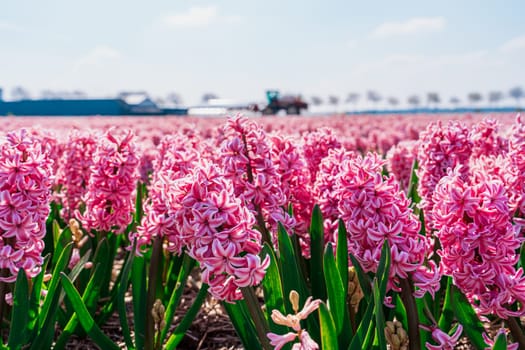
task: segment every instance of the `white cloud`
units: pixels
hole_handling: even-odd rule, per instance
[[[186,27],[203,27],[208,25],[214,21],[218,18],[218,11],[216,6],[211,5],[209,6],[200,7],[198,6],[190,7],[187,11],[179,13],[164,16],[162,20],[164,24],[169,26]]]
[[[386,38],[396,36],[410,35],[425,32],[438,32],[443,30],[446,24],[446,20],[442,17],[415,17],[417,18],[412,18],[405,21],[394,21],[382,23],[371,32],[371,37],[378,38]]]
[[[88,66],[99,65],[103,63],[117,59],[121,57],[121,55],[119,51],[111,47],[103,45],[99,45],[94,48],[85,55],[78,60],[75,65],[75,70],[79,70],[81,67]]]
[[[471,66],[477,64],[488,65],[491,61],[486,50],[461,53],[434,55],[431,56],[419,54],[393,54],[386,56],[380,60],[368,62],[357,66],[354,72],[357,74],[368,74],[374,71],[390,71],[419,70],[423,72],[445,67],[460,66]]]
[[[525,35],[517,37],[516,37],[509,40],[502,45],[500,46],[500,50],[506,52],[510,52],[525,49]]]

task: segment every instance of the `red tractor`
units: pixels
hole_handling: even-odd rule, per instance
[[[278,91],[270,90],[265,92],[268,100],[268,105],[263,108],[262,111],[263,115],[274,115],[282,110],[286,111],[287,115],[300,115],[302,110],[306,110],[308,108],[308,104],[302,100],[300,96],[296,96],[288,95],[281,97]]]

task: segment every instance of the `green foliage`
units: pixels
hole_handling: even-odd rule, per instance
[[[507,337],[505,333],[506,332],[499,332],[497,336],[493,345],[492,350],[507,350]]]
[[[326,289],[323,268],[323,251],[325,246],[324,237],[323,218],[319,207],[317,204],[313,209],[310,227],[311,250],[310,251],[311,255],[310,260],[310,277],[312,288],[312,296],[322,300],[326,299]]]
[[[455,315],[459,323],[463,325],[464,331],[475,348],[480,350],[486,348],[487,346],[482,336],[485,331],[482,324],[472,306],[464,295],[454,285],[451,289],[452,306],[453,304]]]
[[[125,235],[136,230],[144,214],[142,207],[147,198],[147,187],[138,182],[135,215],[124,236],[110,232],[93,232],[93,236],[85,237],[84,245],[73,242],[74,234],[61,218],[59,206],[53,205],[47,223],[47,254],[40,274],[31,279],[20,269],[15,284],[2,286],[3,292],[13,292],[13,308],[4,308],[6,322],[10,327],[5,344],[0,344],[0,349],[50,349],[64,349],[72,335],[88,336],[102,349],[118,349],[117,345],[102,331],[104,324],[116,309],[127,349],[174,349],[179,346],[206,298],[209,286],[203,283],[185,315],[174,326],[175,314],[181,303],[188,280],[198,263],[185,252],[178,256],[170,254],[163,246],[160,238],[155,239],[155,248],[146,249],[142,256],[135,255],[135,246]],[[308,259],[303,256],[297,235],[278,224],[276,249],[268,241],[263,246],[261,257],[269,257],[270,263],[261,285],[263,293],[257,293],[254,288],[242,288],[244,300],[223,304],[240,339],[246,349],[271,350],[266,333],[284,334],[295,331],[289,327],[272,322],[272,311],[276,310],[285,315],[296,315],[309,297],[319,301],[318,311],[310,314],[299,325],[324,349],[387,349],[386,324],[396,318],[408,333],[415,334],[420,341],[411,344],[411,350],[423,348],[432,337],[428,330],[437,327],[451,334],[459,323],[475,348],[484,350],[487,346],[482,336],[484,328],[472,306],[450,277],[444,277],[435,298],[428,295],[418,299],[413,297],[414,286],[409,277],[400,281],[401,292],[387,289],[392,258],[388,242],[384,243],[376,272],[365,272],[356,257],[349,253],[349,239],[344,222],[339,220],[336,242],[325,242],[324,222],[320,208],[317,204],[313,209],[309,229],[310,255]],[[363,297],[356,311],[351,303],[352,297],[349,289],[349,266],[356,272]],[[414,205],[420,201],[417,191],[417,161],[413,167],[407,195]],[[155,329],[151,314],[153,302],[158,299],[164,308],[162,315],[165,323]],[[507,348],[507,336],[502,332],[496,337],[493,349],[502,350]],[[128,323],[127,292],[131,292],[131,305],[133,309],[133,323]],[[75,266],[69,267],[74,248],[78,250],[81,259]],[[113,268],[117,260],[124,260],[123,268],[113,277]],[[518,266],[525,267],[525,243],[521,248]],[[423,213],[413,206],[422,223],[421,233],[425,234]],[[298,300],[291,303],[289,296],[292,291],[297,292]],[[386,297],[393,303],[393,308],[384,307]],[[513,332],[521,332],[517,324]],[[55,337],[56,327],[62,331]],[[282,348],[291,349],[291,343]],[[414,330],[413,324],[422,325]]]
[[[335,350],[340,349],[337,342],[338,336],[332,315],[325,304],[321,302],[319,309],[319,315],[321,327],[321,342],[323,350]]]

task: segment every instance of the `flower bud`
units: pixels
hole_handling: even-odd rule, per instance
[[[155,325],[156,325],[158,330],[161,330],[165,325],[164,316],[165,312],[165,308],[160,299],[157,299],[155,302],[151,311]]]
[[[407,350],[409,341],[406,331],[402,328],[402,324],[399,321],[395,320],[393,321],[387,321],[386,326],[384,331],[387,342],[390,346],[390,350]]]
[[[292,290],[289,295],[289,299],[292,305],[292,307],[295,313],[298,313],[299,307],[299,295],[296,290]]]
[[[358,277],[354,266],[348,268],[348,295],[350,300],[350,304],[354,309],[357,312],[360,302],[364,295],[359,283]]]
[[[73,239],[74,242],[77,243],[80,241],[83,235],[80,229],[80,228],[79,224],[77,220],[73,218],[72,217],[69,221],[69,227],[72,233]]]

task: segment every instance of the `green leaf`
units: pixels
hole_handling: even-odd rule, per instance
[[[374,285],[373,289],[374,293],[375,315],[376,331],[377,340],[380,349],[387,349],[387,344],[386,339],[384,331],[386,327],[385,319],[383,309],[384,296],[385,292],[379,285],[377,279],[374,279]]]
[[[110,233],[105,238],[106,244],[100,244],[97,248],[100,252],[95,251],[94,263],[100,262],[105,264],[109,272],[105,274],[105,278],[101,281],[100,285],[99,292],[100,297],[108,297],[110,294],[111,268],[112,268],[117,251],[118,247],[118,242],[120,239],[116,234]]]
[[[459,323],[463,325],[464,332],[468,337],[473,345],[478,349],[484,349],[488,346],[481,335],[485,332],[483,325],[477,316],[473,308],[465,296],[461,293],[457,287],[452,286],[452,295],[455,314]]]
[[[375,333],[383,332],[384,328],[379,329],[375,332],[377,319],[381,320],[381,316],[372,317],[377,313],[378,308],[382,308],[386,290],[389,274],[391,257],[388,242],[385,242],[382,248],[382,252],[377,271],[376,278],[374,278],[374,286],[377,285],[377,288],[370,292],[373,296],[373,298],[368,298],[368,305],[364,315],[359,325],[358,329],[351,342],[349,349],[353,350],[362,349],[367,349],[371,348]],[[356,259],[351,256],[356,267],[356,271],[359,277],[360,272],[365,276]],[[381,300],[380,304],[376,306],[376,300]],[[367,281],[364,277],[359,281],[363,284],[362,280]],[[369,289],[371,289],[369,283],[368,285]]]
[[[73,313],[71,317],[57,340],[54,349],[56,350],[65,348],[68,338],[73,334],[79,323],[78,317],[77,313]],[[101,268],[100,264],[97,264],[94,268],[90,279],[83,294],[82,299],[84,305],[86,301],[90,296],[95,286],[99,284],[101,277],[105,272],[105,269]]]
[[[507,337],[505,332],[498,332],[497,336],[493,345],[492,350],[507,350]]]
[[[300,271],[290,237],[281,223],[278,224],[278,237],[279,251],[280,255],[279,260],[281,274],[283,285],[284,295],[288,296],[292,290],[298,291],[300,298],[300,304],[303,304],[308,294],[306,284]],[[291,304],[286,297],[285,302],[287,313],[294,313]]]
[[[371,285],[372,285],[369,277],[363,270],[359,262],[354,256],[350,254],[350,258],[352,262],[352,264],[358,277],[359,283],[361,288],[363,292],[365,301],[368,303],[371,295],[372,295]]]
[[[341,277],[341,280],[345,289],[345,296],[348,291],[348,260],[349,256],[348,251],[348,241],[346,228],[344,222],[340,219],[338,223],[338,231],[336,251],[336,261],[338,270]]]
[[[119,319],[126,346],[129,349],[133,349],[134,347],[133,341],[131,337],[130,330],[128,323],[125,296],[129,286],[129,282],[130,274],[133,262],[135,255],[135,244],[132,248],[128,255],[126,261],[123,268],[121,280],[118,283],[118,289],[117,308],[119,316]]]
[[[52,224],[53,233],[54,247],[51,264],[52,267],[56,265],[61,255],[64,250],[68,245],[72,244],[72,235],[71,231],[68,226],[62,231],[60,227],[56,220]]]
[[[319,314],[321,334],[321,342],[323,350],[336,350],[340,349],[339,345],[337,341],[337,336],[336,327],[332,318],[332,316],[325,303],[321,303],[319,307]]]
[[[95,343],[103,349],[121,349],[116,344],[111,341],[100,329],[96,324],[90,314],[77,291],[65,273],[61,273],[63,287],[69,300],[72,304],[82,326],[86,332]]]
[[[380,259],[376,275],[379,280],[379,285],[381,296],[383,300],[386,292],[386,287],[389,279],[389,275],[391,262],[391,254],[389,245],[386,240],[383,245]]]
[[[13,306],[11,322],[8,340],[8,345],[9,349],[19,349],[27,343],[28,324],[29,304],[29,286],[26,274],[23,269],[19,269],[16,281],[16,283],[13,295]]]
[[[47,255],[44,259],[41,272],[33,280],[33,287],[31,291],[30,303],[29,310],[28,329],[31,334],[30,339],[34,339],[37,330],[35,326],[38,322],[38,318],[40,309],[42,295],[41,292],[42,291],[44,275],[46,274],[48,264],[50,260],[50,255]]]
[[[262,250],[262,256],[268,255],[270,258],[270,264],[266,271],[265,277],[263,278],[262,283],[266,308],[266,312],[269,325],[271,331],[276,334],[283,334],[287,332],[287,328],[283,326],[275,324],[271,319],[272,310],[277,310],[284,314],[286,313],[284,303],[285,296],[284,296],[281,282],[281,278],[277,262],[277,259],[273,250],[268,243],[265,243]]]
[[[60,295],[60,273],[66,269],[70,260],[73,243],[69,242],[63,249],[52,272],[52,277],[48,286],[48,292],[44,300],[38,319],[38,325],[35,325],[39,331],[37,336],[32,343],[31,349],[50,348],[53,339],[55,322]]]
[[[146,318],[146,299],[147,289],[145,259],[138,256],[134,258],[132,265],[131,283],[132,289],[132,299],[135,336],[135,345],[137,349],[143,349],[145,340]]]
[[[254,325],[248,312],[244,300],[238,300],[235,304],[231,304],[226,302],[221,303],[227,312],[232,323],[245,349],[256,350],[262,350],[262,346],[258,340]]]
[[[325,244],[324,243],[324,234],[323,219],[321,211],[318,205],[316,204],[313,209],[310,227],[310,250],[311,254],[310,263],[310,276],[312,287],[312,295],[314,299],[326,300],[326,289],[323,270],[323,252]]]
[[[383,245],[380,259],[377,271],[377,277],[374,281],[374,286],[373,290],[374,298],[376,322],[376,331],[378,343],[381,349],[386,349],[386,341],[384,333],[385,326],[385,322],[383,310],[383,305],[386,293],[387,284],[388,284],[391,261],[391,251],[387,240]]]
[[[412,203],[418,203],[422,200],[421,199],[417,191],[418,183],[419,181],[417,175],[418,164],[417,159],[413,162],[411,174],[408,187],[407,196],[410,200],[411,198]]]
[[[170,260],[167,263],[166,280],[164,288],[164,295],[170,295],[172,291],[176,288],[176,285],[182,264],[186,254],[182,254],[178,255],[170,255],[166,258]]]
[[[333,251],[332,244],[328,242],[324,255],[324,276],[327,288],[329,309],[335,324],[336,333],[341,343],[341,347],[346,347],[349,343],[352,335],[351,332],[350,317],[348,312],[347,297],[344,286],[342,283],[339,272],[336,266],[335,259]]]
[[[177,346],[186,334],[187,331],[191,325],[202,305],[207,295],[207,291],[209,286],[207,284],[203,284],[192,305],[185,315],[168,340],[164,348],[166,350],[171,350],[176,349]]]
[[[68,275],[69,279],[74,282],[78,282],[77,281],[82,272],[90,272],[90,270],[86,270],[84,266],[89,260],[91,256],[91,250],[88,250],[80,259],[77,264],[73,267]],[[65,291],[61,290],[59,295],[58,304],[61,305],[64,301],[65,295]],[[72,315],[71,313],[69,317]]]
[[[161,332],[160,339],[160,343],[162,344],[166,338],[167,335],[177,308],[180,302],[187,279],[190,273],[193,269],[196,264],[195,260],[188,255],[184,253],[184,256],[182,265],[178,275],[177,282],[173,291],[172,291],[170,299],[166,308],[165,316],[166,324]],[[207,291],[207,285],[206,288]]]
[[[144,213],[143,210],[143,203],[144,189],[144,185],[141,181],[137,181],[136,192],[135,210],[134,219],[136,225],[140,224]]]
[[[523,242],[520,249],[520,259],[518,263],[518,268],[521,267],[525,269],[525,242]]]
[[[405,327],[408,325],[408,318],[405,306],[404,305],[399,293],[395,293],[395,308],[393,312],[397,320],[402,323]],[[393,318],[388,318],[391,319]]]
[[[86,297],[84,301],[86,306],[91,313],[94,314],[103,289],[106,284],[109,284],[109,280],[111,277],[111,269],[113,265],[113,261],[109,259],[111,255],[110,250],[110,245],[107,239],[103,239],[99,244],[96,250],[92,261],[95,266],[99,266],[100,272],[96,276],[92,273],[92,277],[98,277],[94,284],[90,289],[90,293]]]
[[[375,323],[375,319],[373,319],[375,308],[374,298],[370,298],[364,315],[359,324],[357,331],[353,337],[348,350],[358,350],[367,349],[371,348],[371,343],[373,339],[374,329]]]
[[[444,299],[443,303],[443,307],[441,313],[438,323],[439,329],[449,329],[454,319],[454,306],[452,303],[452,292],[451,288],[452,284],[452,277],[447,277],[447,282]]]

